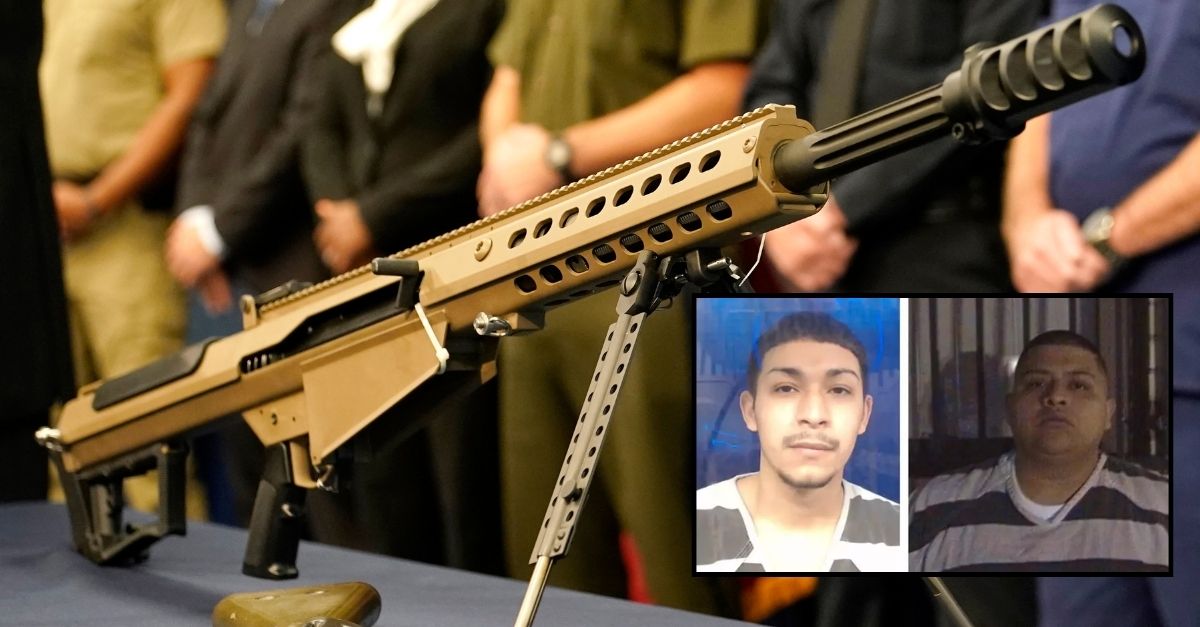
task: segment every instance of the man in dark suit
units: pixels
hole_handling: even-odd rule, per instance
[[[241,330],[241,317],[233,303],[240,294],[259,293],[292,279],[314,283],[328,276],[310,239],[314,220],[299,168],[299,143],[312,118],[314,98],[311,79],[313,63],[328,45],[334,1],[284,2],[277,0],[235,0],[231,5],[229,37],[190,126],[182,166],[177,203],[180,214],[170,230],[165,249],[169,270],[179,283],[195,291],[189,311],[188,342],[215,335],[226,335]],[[197,456],[208,487],[211,518],[225,523],[247,523],[262,467],[262,446],[243,422],[237,421],[220,434],[224,447],[205,437],[196,442]]]
[[[1009,288],[999,227],[999,188],[1003,147],[963,147],[947,138],[838,178],[831,185],[832,198],[817,215],[766,234],[765,256],[780,287],[787,291],[819,291],[831,288],[846,292],[1001,291]],[[797,105],[797,114],[823,128],[938,82],[962,64],[963,49],[979,41],[1004,41],[1034,26],[1041,0],[967,0],[949,3],[932,0],[901,2],[800,0],[778,3],[771,34],[756,62],[746,91],[745,108],[750,109],[772,102]],[[858,39],[834,35],[845,30],[863,35]]]
[[[199,289],[211,311],[221,311],[230,300],[226,276],[254,291],[264,291],[292,279],[315,281],[326,276],[310,238],[313,221],[298,162],[300,139],[308,128],[315,105],[310,81],[313,64],[328,43],[330,10],[336,3],[331,0],[283,3],[278,0],[235,0],[231,8],[229,38],[212,79],[193,117],[184,158],[177,206],[182,212],[172,228],[166,250],[171,273],[185,286]]]
[[[41,2],[6,0],[0,4],[0,56],[0,97],[6,114],[0,117],[0,267],[7,271],[0,306],[0,414],[0,457],[4,462],[7,478],[0,482],[0,501],[45,499],[47,489],[47,458],[32,438],[35,430],[48,423],[50,405],[71,396],[74,390],[58,237],[42,124],[43,115],[38,93],[38,62],[42,47],[43,27]]]
[[[321,94],[314,124],[304,143],[304,173],[320,220],[314,235],[323,260],[335,272],[344,272],[378,255],[394,253],[473,221],[475,217],[475,183],[480,167],[478,112],[492,69],[484,51],[500,20],[503,4],[497,0],[427,0],[404,3],[343,2],[340,27],[313,78]],[[336,497],[341,509],[354,512],[348,520],[312,519],[317,539],[354,548],[488,572],[501,571],[493,388],[489,385],[441,410],[436,420],[389,452],[375,454],[370,463],[355,465],[353,486]],[[310,505],[331,499],[329,494],[313,494]]]
[[[305,175],[321,219],[316,236],[324,260],[337,273],[366,262],[374,253],[391,254],[475,220],[475,181],[481,166],[478,117],[481,100],[492,70],[484,51],[501,18],[502,3],[495,0],[456,0],[438,2],[400,34],[388,32],[387,19],[370,16],[354,17],[363,27],[335,37],[334,46],[324,58],[319,75],[322,96],[315,125],[305,144]],[[394,39],[391,78],[376,85],[368,84],[363,68],[370,64],[370,43],[353,52],[335,51],[341,40],[346,48],[357,47],[357,40]]]

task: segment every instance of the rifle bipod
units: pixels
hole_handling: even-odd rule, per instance
[[[609,328],[585,399],[530,560],[535,567],[515,622],[516,627],[527,627],[532,624],[546,584],[553,561],[566,555],[596,470],[596,466],[623,380],[628,368],[644,318],[664,303],[679,295],[687,284],[697,286],[703,291],[726,292],[740,291],[740,271],[732,262],[713,249],[697,249],[678,257],[661,257],[650,251],[643,251],[632,269],[626,274],[619,287],[621,293],[616,307],[617,319]]]
[[[940,577],[922,577],[929,589],[930,593],[936,603],[941,606],[950,619],[951,624],[955,627],[974,627],[972,623],[949,589]]]

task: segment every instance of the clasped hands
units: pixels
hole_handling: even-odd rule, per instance
[[[482,171],[477,184],[477,195],[479,202],[479,216],[486,217],[562,186],[565,182],[560,174],[551,168],[544,158],[552,135],[544,128],[534,124],[514,124],[501,133],[489,143],[485,150]]]
[[[814,292],[831,288],[845,272],[858,245],[857,241],[846,233],[847,220],[836,200],[831,195],[827,202],[817,214],[771,231],[765,234],[764,253],[780,288],[786,291]]]
[[[1013,284],[1020,292],[1076,292],[1093,290],[1107,278],[1111,269],[1107,260],[1086,241],[1080,225],[1074,215],[1064,210],[1051,208],[1022,219],[1011,227],[1006,235],[1010,255]]]

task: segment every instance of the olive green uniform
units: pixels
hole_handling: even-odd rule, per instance
[[[709,580],[690,578],[693,486],[688,450],[692,446],[691,317],[680,299],[673,308],[649,316],[618,403],[598,475],[568,557],[554,565],[550,584],[623,597],[628,592],[617,537],[622,529],[632,536],[642,560],[650,596],[657,603],[703,612],[729,611]],[[520,121],[539,124],[553,132],[634,104],[695,66],[710,62],[751,59],[760,38],[764,15],[757,0],[586,0],[510,0],[507,15],[491,48],[493,63],[512,67],[521,74]],[[528,559],[608,325],[615,320],[616,291],[612,290],[550,311],[543,331],[502,341],[500,355],[501,458],[506,551],[511,575],[529,576]]]

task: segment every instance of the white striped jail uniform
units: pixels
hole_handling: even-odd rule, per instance
[[[911,503],[910,532],[910,570],[914,572],[953,571],[1029,572],[1092,572],[1096,573],[1166,571],[1169,564],[1169,485],[1166,477],[1137,465],[1101,454],[1094,471],[1072,498],[1047,520],[1023,505],[1014,469],[1013,451],[998,458],[934,478],[915,495]]]
[[[844,494],[842,509],[827,556],[825,572],[858,572],[905,571],[905,559],[899,543],[900,525],[898,504],[843,479]],[[771,561],[769,547],[762,546],[756,535],[754,523],[736,487],[737,479],[751,475],[740,475],[700,489],[697,493],[696,543],[697,572],[768,572]]]

